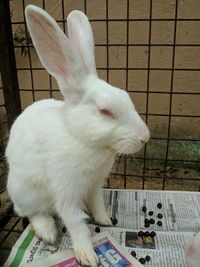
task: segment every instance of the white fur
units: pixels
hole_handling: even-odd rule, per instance
[[[42,241],[48,242],[55,245],[54,243],[57,238],[57,232],[54,220],[53,220],[52,216],[46,214],[42,214],[38,213],[37,214],[32,216],[31,218],[31,222],[38,237],[42,239],[44,240]]]
[[[136,111],[134,105],[125,91],[114,87],[99,79],[96,72],[95,66],[93,37],[91,28],[87,18],[82,12],[78,11],[71,12],[68,18],[69,36],[73,39],[68,39],[60,29],[54,20],[43,10],[30,4],[26,9],[26,19],[34,45],[42,63],[49,73],[57,79],[59,87],[66,101],[44,100],[34,103],[19,116],[12,127],[6,153],[10,169],[8,179],[8,191],[14,203],[15,211],[21,216],[28,216],[37,235],[48,242],[54,243],[56,239],[56,228],[51,216],[54,211],[60,216],[70,232],[77,259],[84,265],[96,266],[98,260],[92,248],[89,230],[85,221],[88,211],[99,224],[111,225],[111,221],[107,215],[103,201],[102,185],[104,178],[108,176],[114,162],[117,153],[135,153],[142,147],[142,143],[149,140],[149,130]],[[104,110],[108,110],[111,114],[106,114]]]
[[[199,267],[200,265],[200,232],[198,233],[197,233],[190,243],[186,246],[185,251],[186,258],[188,265],[188,267]]]

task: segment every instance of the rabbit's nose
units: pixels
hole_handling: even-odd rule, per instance
[[[145,124],[140,130],[140,138],[142,143],[147,143],[149,141],[150,137],[150,133],[148,128]]]

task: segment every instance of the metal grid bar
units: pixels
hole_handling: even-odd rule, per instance
[[[28,32],[27,26],[28,25],[24,24],[25,26],[25,34],[27,43],[28,55],[30,70],[31,81],[32,91],[32,97],[34,103],[35,101],[34,85],[33,75],[33,71],[32,62],[30,51],[29,43]],[[26,3],[25,5],[25,0],[22,0],[23,12],[23,18],[25,22],[25,9]]]
[[[170,71],[173,69],[171,68],[155,68],[149,67],[151,68],[143,67],[129,67],[128,70],[133,70],[142,71],[140,70],[149,71],[147,70],[154,71]],[[125,67],[97,67],[97,70],[127,70]],[[190,71],[194,72],[195,71],[199,72],[200,70],[200,69],[196,68],[175,68],[172,70],[177,71]],[[20,67],[16,70],[20,71],[27,70],[44,70],[44,68],[36,67],[29,68],[25,67]]]
[[[175,57],[176,49],[175,45],[174,45],[173,45],[172,58],[172,68],[171,77],[170,94],[170,101],[169,108],[168,125],[167,142],[167,146],[166,150],[164,171],[163,189],[165,188],[166,178],[166,173],[168,161],[169,153],[169,144],[170,140],[169,140],[171,132],[171,124],[172,106],[172,95],[171,93],[173,92],[174,76]],[[177,25],[178,6],[178,0],[176,0],[175,13],[174,27],[174,31],[173,44],[174,44],[176,43]]]
[[[146,102],[145,119],[147,126],[148,124],[149,106],[149,89],[150,75],[151,57],[151,36],[152,20],[152,0],[150,0],[149,15],[150,20],[149,21],[149,29],[148,44],[149,42],[148,51],[148,62],[147,79],[147,85],[146,98]],[[145,186],[145,182],[146,170],[147,150],[147,146],[145,143],[144,151],[144,155],[143,172],[143,177],[144,175],[142,187],[144,190]]]
[[[156,22],[165,21],[170,21],[172,22],[176,20],[177,21],[182,21],[191,22],[195,21],[196,22],[200,21],[200,19],[198,18],[190,18],[186,19],[182,18],[173,19],[169,18],[170,19],[165,18],[161,19],[157,18],[141,19],[132,19],[134,18],[124,19],[119,18],[117,19],[111,19],[106,17],[105,19],[90,19],[91,22],[104,22],[108,21],[113,22],[127,22],[127,21],[131,22],[135,22],[139,21],[146,22],[153,21],[151,22],[158,21]],[[24,24],[24,22],[12,22],[13,25]],[[62,23],[64,19],[60,20],[59,19],[55,21],[59,22],[57,23]]]
[[[129,0],[127,0],[127,8],[126,12],[127,16],[126,29],[126,45],[127,43],[126,50],[126,83],[125,88],[127,92],[128,90],[129,74],[128,70],[129,64]],[[124,187],[126,190],[127,186],[127,181],[126,177],[127,173],[127,157],[125,157],[124,160]]]
[[[108,1],[110,0],[106,0],[106,70],[105,68],[106,72],[106,80],[109,84],[109,68],[110,70],[109,65],[109,27],[108,27],[109,25],[108,20],[109,22],[108,17],[108,9],[109,11]],[[110,180],[108,177],[107,182],[107,186],[110,187]]]
[[[200,95],[200,93],[198,92],[174,92],[168,93],[170,92],[156,91],[149,91],[150,94],[162,94],[166,95],[170,94],[179,95],[177,94],[184,95]],[[131,92],[136,93],[146,93],[146,91],[136,90],[132,90],[128,89],[130,90],[126,90],[131,93]],[[37,89],[38,93],[39,91],[43,92],[44,90],[44,92],[49,90],[49,88],[44,88],[42,89]],[[24,88],[20,89],[20,91],[32,91],[31,89],[27,88]],[[59,89],[55,89],[51,88],[52,91],[59,92]],[[51,82],[52,84],[52,79]]]
[[[148,46],[146,47],[153,46],[159,46],[163,47],[167,46],[174,47],[172,46],[188,47],[188,46],[191,47],[199,47],[200,45],[198,44],[174,44],[176,45],[172,44],[141,44],[143,43],[139,44],[140,43],[136,44],[127,43],[125,44],[97,44],[99,43],[95,44],[96,47],[107,46],[109,47],[114,46],[112,47],[121,46],[129,47],[140,46]],[[27,47],[34,48],[34,46],[32,45],[22,45],[27,48]],[[21,48],[21,46],[19,45],[14,45],[15,48]],[[128,24],[128,21],[127,22]]]

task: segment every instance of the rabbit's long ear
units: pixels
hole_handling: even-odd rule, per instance
[[[80,85],[80,78],[85,76],[86,72],[82,65],[82,63],[76,51],[71,42],[60,28],[54,19],[47,13],[42,9],[36,6],[32,5],[28,5],[25,10],[26,19],[28,27],[32,40],[42,64],[51,75],[57,80],[62,93],[67,98],[75,102],[78,102],[77,97],[81,98],[80,92],[76,90]]]
[[[87,72],[93,74],[97,75],[95,61],[94,43],[93,34],[91,26],[87,17],[83,12],[76,10],[74,10],[69,14],[67,18],[68,32],[69,39],[73,42],[73,44],[76,48],[82,61]]]

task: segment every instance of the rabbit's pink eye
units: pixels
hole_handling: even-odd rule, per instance
[[[99,110],[101,114],[104,114],[102,115],[113,117],[113,116],[112,112],[108,109],[104,108],[106,109],[101,109]]]

